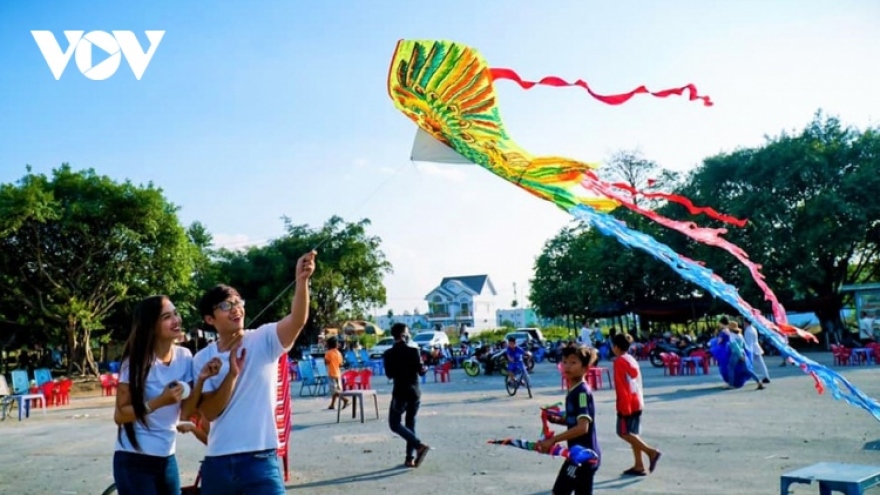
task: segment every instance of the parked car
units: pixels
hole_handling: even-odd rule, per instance
[[[425,331],[414,336],[411,341],[423,349],[427,349],[436,346],[440,346],[449,345],[450,342],[448,337],[445,332],[439,331]]]
[[[394,344],[394,338],[389,337],[378,340],[374,346],[368,350],[368,352],[370,359],[381,359],[385,351],[391,348]]]
[[[505,335],[505,343],[509,337],[515,337],[517,346],[524,346],[527,344],[531,343],[538,346],[543,346],[545,343],[544,337],[540,329],[530,327],[528,328],[519,328]]]
[[[387,337],[379,340],[373,347],[368,350],[368,354],[371,359],[382,359],[384,352],[389,349],[394,345],[394,339],[391,337]],[[411,340],[408,344],[409,346],[415,348],[419,348]]]

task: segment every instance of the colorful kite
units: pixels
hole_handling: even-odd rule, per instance
[[[594,450],[579,446],[574,446],[570,449],[558,444],[554,445],[549,452],[538,452],[536,442],[520,439],[507,438],[507,439],[488,440],[488,444],[505,445],[525,450],[537,452],[556,457],[562,457],[579,466],[587,463],[595,465],[599,462],[598,456]]]
[[[545,440],[554,436],[554,431],[550,427],[550,418],[552,417],[556,420],[560,420],[565,418],[565,412],[562,408],[563,404],[559,402],[554,404],[541,407],[541,419],[542,423],[541,440]]]
[[[722,238],[726,230],[700,227],[692,222],[676,221],[639,207],[634,200],[639,195],[664,199],[686,206],[692,214],[702,214],[731,225],[742,226],[744,221],[721,214],[709,208],[698,208],[685,198],[671,194],[641,192],[622,184],[603,182],[594,171],[599,166],[561,157],[535,157],[519,147],[508,135],[501,121],[493,81],[496,77],[514,80],[526,89],[537,84],[556,86],[576,85],[584,88],[595,98],[609,104],[621,104],[640,93],[663,97],[688,93],[691,100],[701,100],[707,107],[712,103],[708,97],[698,95],[694,85],[652,93],[643,87],[626,94],[606,96],[596,94],[582,81],[568,83],[558,78],[545,78],[537,83],[525,82],[514,72],[507,69],[490,69],[477,50],[455,42],[400,40],[397,45],[389,70],[388,90],[394,105],[418,126],[411,159],[418,161],[476,164],[532,194],[552,203],[606,235],[612,236],[627,247],[643,250],[669,266],[683,277],[731,305],[778,349],[813,377],[819,394],[827,387],[834,397],[866,410],[880,421],[880,403],[866,395],[837,373],[805,357],[787,345],[782,335],[797,335],[815,341],[814,336],[788,324],[784,309],[766,283],[758,265],[750,261],[745,251]],[[624,207],[702,243],[724,249],[745,265],[771,305],[774,322],[768,319],[742,299],[737,290],[701,264],[680,255],[665,245],[608,214],[617,207]]]

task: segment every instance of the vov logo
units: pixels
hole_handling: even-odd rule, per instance
[[[69,63],[71,56],[74,56],[77,68],[86,77],[93,80],[105,80],[114,75],[120,66],[122,56],[126,59],[136,79],[140,81],[166,31],[145,31],[149,44],[147,51],[143,50],[134,33],[130,31],[112,31],[112,34],[104,31],[91,31],[83,35],[84,31],[63,31],[68,43],[67,51],[62,51],[61,46],[51,31],[40,30],[31,32],[55,79],[59,80]],[[109,54],[108,58],[93,66],[92,61],[93,46]]]

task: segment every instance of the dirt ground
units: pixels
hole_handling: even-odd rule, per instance
[[[644,478],[621,477],[620,473],[633,464],[630,450],[614,433],[614,392],[606,388],[596,391],[597,425],[604,460],[596,478],[596,494],[614,491],[635,494],[779,494],[779,474],[817,462],[830,461],[880,466],[880,423],[866,412],[816,392],[812,379],[792,367],[778,368],[778,358],[768,358],[773,382],[762,392],[750,385],[738,390],[723,390],[717,375],[670,377],[642,362],[645,384],[646,410],[643,420],[643,438],[664,452],[656,472]],[[373,385],[379,392],[380,420],[370,404],[364,425],[344,414],[338,424],[335,411],[327,411],[328,397],[299,397],[300,383],[293,383],[293,431],[291,436],[289,493],[319,495],[409,493],[424,495],[471,494],[507,494],[536,495],[549,493],[562,460],[485,442],[489,439],[509,437],[535,439],[541,430],[537,407],[563,399],[558,372],[553,364],[541,363],[534,371],[535,399],[521,393],[509,398],[499,376],[469,378],[460,370],[453,370],[451,383],[435,383],[428,377],[416,431],[433,449],[419,469],[402,468],[404,442],[388,430],[387,417],[390,387],[383,378],[374,378]],[[112,421],[112,399],[95,393],[74,397],[70,406],[38,412],[20,423],[15,416],[0,424],[0,494],[100,494],[112,481],[111,461],[116,428]],[[205,448],[191,435],[179,438],[177,455],[184,485],[193,480]],[[870,396],[880,398],[880,366],[837,369]],[[818,493],[818,486],[794,485],[791,494]],[[810,356],[824,363],[831,362],[828,354]]]

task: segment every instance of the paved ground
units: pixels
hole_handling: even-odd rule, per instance
[[[816,462],[831,461],[880,465],[880,423],[866,412],[816,392],[811,379],[792,367],[777,368],[778,358],[770,358],[773,381],[764,392],[748,387],[725,392],[716,376],[668,377],[644,363],[647,411],[643,421],[645,439],[665,452],[654,475],[635,479],[618,476],[632,462],[630,451],[614,434],[614,395],[608,388],[596,392],[599,437],[605,459],[597,477],[597,493],[616,491],[635,494],[778,494],[780,473]],[[467,378],[461,370],[453,370],[451,383],[428,383],[423,386],[423,404],[417,430],[434,449],[419,470],[402,469],[403,442],[387,429],[388,386],[382,378],[373,381],[380,394],[380,420],[376,421],[374,410],[365,425],[346,417],[337,425],[335,412],[327,411],[327,398],[299,398],[299,383],[294,384],[294,430],[291,441],[289,493],[314,495],[412,493],[423,495],[472,494],[508,494],[535,495],[548,493],[562,461],[535,453],[485,444],[492,437],[523,437],[533,439],[539,434],[538,405],[559,401],[563,396],[555,366],[544,362],[535,370],[536,398],[508,397],[498,376]],[[0,494],[98,494],[112,481],[111,460],[116,429],[112,421],[112,398],[75,398],[71,406],[33,415],[29,420],[0,422]],[[178,455],[184,483],[193,479],[204,447],[191,436],[180,437]],[[880,397],[880,367],[844,369],[844,375],[872,397]],[[793,494],[818,493],[817,486],[796,485]],[[830,355],[817,355],[815,359],[828,363]]]

